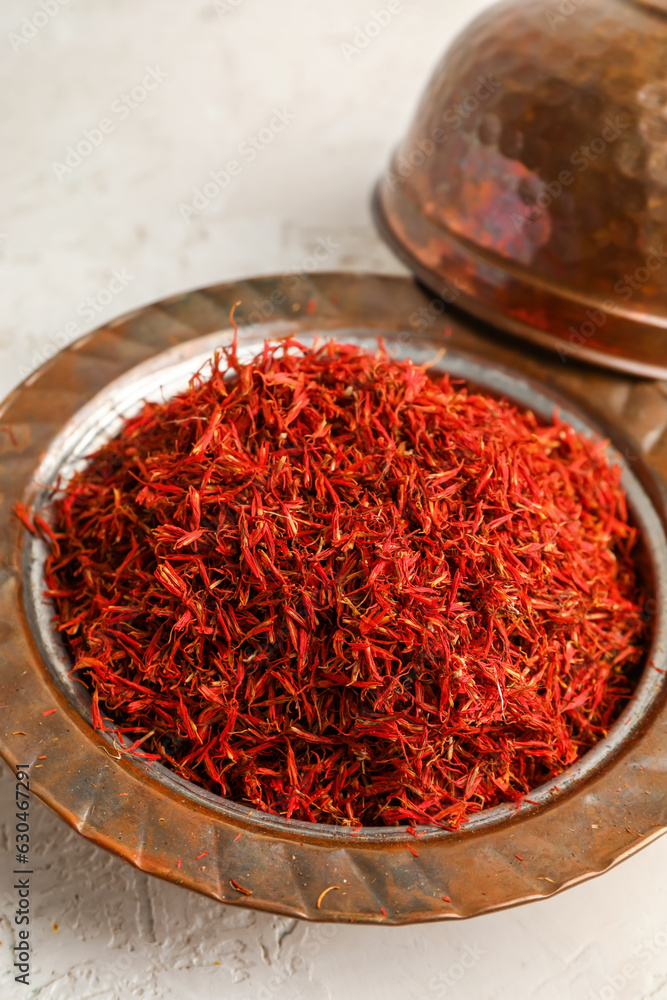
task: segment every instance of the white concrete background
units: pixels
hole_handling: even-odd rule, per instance
[[[53,14],[25,45],[17,36],[32,31],[24,19],[42,21],[38,0],[1,0],[0,25],[0,395],[61,344],[118,313],[189,287],[301,265],[320,237],[339,244],[326,263],[332,267],[402,271],[375,235],[368,210],[369,190],[401,133],[438,54],[464,22],[488,4],[482,0],[404,0],[385,30],[347,61],[342,49],[373,14],[371,0],[218,0],[152,0],[42,0]],[[9,833],[13,825],[11,776],[3,766],[0,785],[0,1000],[139,1000],[307,1000],[423,1000],[443,997],[523,1000],[667,998],[667,838],[602,877],[544,902],[462,923],[411,928],[318,927],[221,906],[139,873],[81,839],[40,803],[33,803],[34,945],[32,987],[14,985],[11,958],[14,899]],[[192,222],[183,221],[178,205],[192,202],[193,191],[237,153],[240,144],[268,123],[276,107],[295,118]],[[114,131],[75,169],[58,179],[52,165],[105,116],[114,121]],[[123,120],[112,105],[142,79],[150,66],[166,73],[165,81]],[[97,316],[85,303],[106,288],[115,269],[125,269],[132,279]],[[472,968],[453,986],[465,948],[475,956]]]

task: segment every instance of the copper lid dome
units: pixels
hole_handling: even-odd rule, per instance
[[[504,329],[559,351],[563,363],[573,356],[652,377],[667,377],[667,0],[556,0],[548,4],[534,0],[512,0],[496,5],[473,22],[453,44],[433,73],[410,130],[377,187],[375,206],[378,223],[389,242],[423,280],[440,295]]]

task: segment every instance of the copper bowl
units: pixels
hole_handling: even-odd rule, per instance
[[[574,0],[544,4],[529,0],[507,0],[485,11],[455,40],[434,72],[409,131],[376,189],[375,210],[378,224],[387,241],[431,289],[498,327],[559,352],[562,363],[576,357],[648,376],[667,377],[667,0]]]
[[[155,391],[173,392],[215,346],[230,341],[229,310],[240,299],[241,349],[252,352],[264,337],[293,333],[307,342],[316,332],[373,346],[380,335],[393,353],[427,360],[443,345],[443,329],[431,302],[410,279],[334,274],[307,278],[266,278],[205,289],[152,305],[104,327],[66,349],[28,379],[1,406],[2,456],[0,467],[0,643],[0,703],[6,708],[0,751],[10,766],[28,765],[31,789],[81,833],[143,870],[223,901],[308,919],[396,924],[467,916],[545,896],[599,872],[640,847],[667,827],[667,708],[665,700],[667,657],[667,517],[658,471],[667,439],[659,389],[605,376],[592,383],[570,367],[560,395],[545,386],[560,369],[497,344],[471,322],[453,322],[441,367],[495,394],[507,396],[549,418],[554,406],[585,434],[611,436],[610,454],[622,465],[624,481],[643,538],[646,569],[655,596],[647,611],[653,625],[653,645],[637,692],[607,737],[556,780],[540,787],[519,807],[504,805],[479,813],[457,833],[425,826],[416,840],[405,828],[346,828],[283,820],[215,796],[161,767],[119,753],[108,737],[92,729],[87,691],[69,677],[68,657],[52,628],[50,608],[43,602],[42,547],[22,530],[11,513],[14,501],[48,502],[45,486],[114,431],[114,422]],[[650,441],[657,458],[619,430],[637,431],[652,413]],[[642,415],[629,420],[627,407],[640,401]]]

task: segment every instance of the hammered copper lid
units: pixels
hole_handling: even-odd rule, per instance
[[[444,298],[510,332],[559,352],[563,363],[574,357],[648,376],[667,378],[667,0],[567,0],[548,4],[534,0],[508,0],[488,9],[454,42],[434,72],[409,131],[378,186],[375,202],[376,219],[388,242],[426,284]]]

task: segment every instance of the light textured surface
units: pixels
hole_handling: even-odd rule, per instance
[[[113,315],[180,290],[247,274],[314,267],[402,270],[374,234],[368,210],[369,189],[403,130],[433,63],[459,26],[487,3],[446,0],[407,0],[364,48],[342,50],[365,40],[359,33],[381,7],[356,0],[232,0],[175,2],[123,0],[43,0],[55,12],[25,45],[16,37],[40,8],[37,0],[4,0],[0,14],[0,150],[0,392],[4,394],[55,349]],[[0,788],[0,998],[37,997],[41,1000],[207,1000],[221,998],[276,1000],[472,998],[556,1000],[667,998],[667,838],[657,842],[610,873],[551,900],[464,923],[400,929],[313,926],[224,907],[144,875],[88,844],[36,801],[32,804],[34,962],[31,988],[14,984],[10,955],[14,937],[12,778],[3,766]],[[106,116],[114,127],[72,172],[54,171],[53,164]],[[243,167],[225,189],[191,214],[179,208],[233,158]],[[150,67],[167,77],[124,117],[116,102],[142,80]],[[269,127],[276,110],[294,118],[251,159],[243,141]],[[125,270],[115,295],[103,295],[116,271]]]

